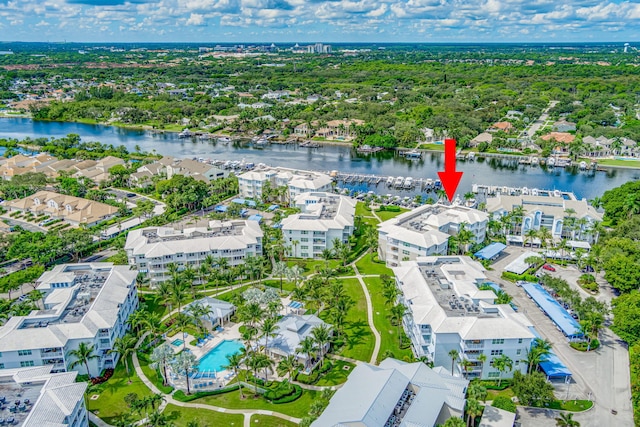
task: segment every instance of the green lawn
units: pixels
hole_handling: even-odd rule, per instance
[[[419,148],[423,150],[440,151],[444,151],[444,144],[420,144]]]
[[[288,281],[285,276],[282,281],[282,287],[285,292],[290,292],[294,290],[295,286],[294,282],[292,281]],[[275,288],[280,289],[281,283],[279,278],[275,279],[277,280],[266,280],[263,282],[266,286],[270,286]]]
[[[230,414],[209,410],[190,408],[185,408],[170,404],[169,403],[163,412],[176,427],[186,427],[189,422],[193,420],[197,421],[200,427],[235,426],[243,426],[244,416],[239,414]]]
[[[253,392],[244,388],[243,391],[245,398],[241,399],[239,390],[212,396],[207,396],[193,401],[190,403],[204,403],[227,408],[238,409],[260,409],[274,411],[299,418],[307,416],[312,402],[320,398],[320,392],[308,390],[303,390],[301,397],[294,401],[289,403],[279,404],[273,404],[261,397],[253,398]]]
[[[374,339],[373,334],[367,322],[366,301],[361,287],[357,279],[344,279],[345,293],[353,299],[354,304],[348,312],[344,328],[345,344],[339,351],[340,355],[358,360],[369,361],[374,348]],[[328,313],[325,309],[320,316],[322,319],[330,322]]]
[[[148,294],[141,294],[145,298],[143,303],[146,307],[146,311],[153,313],[157,313],[161,317],[165,316],[168,312],[167,307],[158,303],[160,302],[152,296],[154,295]]]
[[[376,328],[379,332],[381,336],[381,345],[378,358],[381,360],[383,354],[388,350],[394,354],[394,357],[401,360],[406,357],[410,359],[413,355],[410,347],[403,349],[400,348],[398,334],[398,327],[392,324],[388,315],[390,307],[385,304],[385,300],[383,296],[383,288],[381,279],[377,278],[364,278],[367,285],[373,306],[374,322]]]
[[[146,377],[153,383],[164,393],[170,393],[173,391],[173,387],[169,386],[164,386],[162,380],[162,376],[157,369],[152,369],[149,365],[149,355],[138,351],[138,359],[142,370]]]
[[[376,214],[382,221],[386,221],[408,211],[408,209],[400,208],[400,210],[396,212],[390,211],[376,211]]]
[[[356,205],[355,215],[358,216],[373,216],[373,215],[367,205],[363,202],[359,201]]]
[[[327,261],[319,259],[291,259],[287,261],[287,266],[291,267],[296,264],[303,268],[305,276],[311,274],[316,273],[316,267],[321,268]],[[340,265],[340,261],[333,259],[328,261],[329,268],[336,269]]]
[[[136,393],[140,399],[151,395],[151,392],[135,373],[132,362],[130,359],[129,364],[131,371],[131,377],[132,383],[128,384],[127,376],[125,371],[124,364],[120,362],[116,368],[113,376],[105,383],[98,386],[96,390],[88,392],[88,409],[93,412],[108,423],[112,424],[122,415],[129,413],[129,409],[124,401],[124,396],[130,393]],[[99,395],[98,399],[94,400],[90,399],[94,395]]]
[[[255,414],[251,416],[250,422],[252,426],[259,427],[293,427],[298,425],[291,422],[277,417],[264,415],[259,415]]]
[[[373,274],[377,275],[381,275],[385,274],[393,277],[393,271],[387,267],[384,262],[377,261],[377,254],[373,253],[368,253],[356,263],[356,265],[360,273],[364,275],[369,275]]]
[[[498,397],[501,396],[510,399],[515,396],[511,388],[507,388],[503,390],[487,390],[487,396],[486,400],[493,400]]]
[[[634,160],[626,160],[606,159],[598,160],[597,162],[599,166],[614,166],[634,168],[640,168],[640,161]]]
[[[352,363],[339,360],[331,360],[333,367],[330,371],[323,375],[320,378],[315,385],[320,386],[331,386],[344,383],[349,375],[356,366]],[[346,366],[349,369],[345,369]]]

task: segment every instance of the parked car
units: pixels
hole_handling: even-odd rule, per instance
[[[582,269],[583,274],[584,273],[590,273],[594,272],[594,268],[593,267],[589,265]]]
[[[554,272],[557,270],[554,267],[548,264],[544,264],[542,267],[543,269],[549,271]]]

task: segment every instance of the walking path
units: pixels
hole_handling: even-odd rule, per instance
[[[232,414],[240,414],[244,416],[244,427],[251,426],[250,422],[251,416],[255,414],[260,415],[274,416],[297,424],[301,421],[299,418],[293,417],[288,415],[273,411],[254,409],[232,409],[206,404],[192,403],[182,402],[174,399],[172,395],[167,395],[161,392],[146,376],[142,370],[136,352],[133,352],[132,357],[134,367],[137,375],[142,381],[153,393],[163,395],[165,399],[164,406],[161,405],[161,411],[169,404],[187,408],[203,409],[218,412]],[[148,333],[146,333],[138,341],[136,348],[141,344]],[[98,427],[109,427],[106,423]]]
[[[367,318],[369,326],[375,338],[374,349],[370,361],[371,364],[375,364],[377,361],[378,354],[380,350],[381,342],[381,338],[380,334],[376,328],[374,324],[373,315],[373,309],[371,300],[369,292],[363,279],[363,275],[360,274],[358,269],[356,263],[368,253],[366,252],[353,262],[352,261],[351,265],[356,273],[355,279],[357,278],[361,286],[365,296],[367,307]]]
[[[88,414],[89,421],[99,427],[112,427],[112,426],[104,421],[96,415],[90,411],[87,410]]]

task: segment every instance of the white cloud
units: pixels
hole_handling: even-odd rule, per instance
[[[186,25],[199,26],[204,25],[205,20],[204,19],[204,15],[196,13],[192,13],[186,21]]]

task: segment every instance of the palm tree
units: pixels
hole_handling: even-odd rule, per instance
[[[316,350],[316,343],[311,336],[307,336],[300,342],[300,346],[298,347],[297,351],[302,353],[307,356],[305,363],[305,369],[309,369],[312,357]]]
[[[287,271],[288,269],[287,264],[283,261],[279,261],[274,264],[272,274],[280,278],[280,291],[283,292],[283,277],[287,275]]]
[[[473,362],[465,358],[463,358],[461,363],[462,365],[464,376],[465,380],[466,379],[469,371],[473,366],[474,364]]]
[[[242,366],[243,360],[241,353],[237,352],[226,356],[228,364],[224,366],[224,369],[231,370],[233,371],[235,376],[237,377],[240,370]],[[240,394],[240,398],[244,400],[244,396],[242,390],[242,382],[238,380]]]
[[[262,335],[265,339],[264,353],[267,354],[268,342],[269,337],[275,337],[275,333],[277,329],[277,320],[273,317],[266,317],[263,321],[260,327]]]
[[[293,265],[287,269],[286,276],[289,281],[294,281],[294,287],[297,287],[298,283],[303,277],[303,270],[297,265]]]
[[[466,403],[467,425],[475,425],[475,418],[481,414],[483,409],[481,404],[477,400],[473,398],[469,398]]]
[[[317,344],[320,351],[320,367],[322,367],[325,354],[325,347],[331,340],[331,330],[325,323],[319,325],[312,330],[311,335]]]
[[[454,374],[454,369],[455,363],[459,356],[459,354],[458,350],[454,349],[453,349],[448,352],[448,356],[452,359],[451,372],[452,377]]]
[[[292,257],[297,257],[297,246],[301,243],[297,240],[293,240],[292,242],[291,240],[291,244],[294,248],[293,252]]]
[[[556,418],[556,425],[559,427],[580,427],[580,423],[578,421],[574,420],[573,419],[573,413],[567,412],[565,412],[560,414],[558,418]]]
[[[483,353],[482,353],[478,355],[477,360],[482,363],[482,370],[484,369],[484,365],[487,359],[487,355]]]
[[[493,365],[499,372],[499,378],[498,387],[500,387],[502,374],[513,369],[513,361],[508,356],[503,354],[493,359]]]
[[[443,425],[443,427],[465,427],[466,425],[464,421],[460,418],[452,416],[453,417],[448,418]]]
[[[396,324],[397,328],[398,337],[400,347],[402,344],[402,332],[401,334],[402,326],[402,320],[407,311],[407,307],[403,304],[397,304],[391,308],[391,320]]]
[[[151,360],[159,366],[162,370],[163,381],[163,385],[167,386],[167,375],[166,368],[169,363],[175,356],[174,352],[171,346],[166,343],[164,343],[154,349],[151,355]]]
[[[272,371],[274,361],[266,355],[261,353],[257,353],[251,356],[250,364],[254,371],[255,391],[257,396],[257,375],[255,375],[256,372],[264,368],[265,382],[268,382],[268,371]]]
[[[538,231],[534,229],[530,229],[525,232],[524,241],[524,243],[525,247],[528,241],[533,247],[533,241],[538,235]]]
[[[176,357],[171,363],[172,368],[177,372],[183,373],[186,379],[187,395],[191,394],[190,393],[190,383],[189,378],[191,374],[197,370],[199,362],[194,354],[190,352],[183,351],[176,356]]]
[[[192,325],[193,323],[193,319],[191,316],[187,315],[184,313],[178,313],[178,315],[176,316],[174,324],[178,331],[182,332],[182,333],[184,337],[184,332],[187,327]],[[186,349],[186,340],[183,340],[183,349]]]
[[[474,399],[479,400],[485,401],[488,394],[487,389],[478,382],[474,382],[472,381],[469,385],[467,389],[467,396]]]
[[[539,237],[541,241],[541,245],[543,248],[547,248],[549,244],[549,243],[552,239],[552,234],[550,230],[549,229],[545,227],[541,227],[538,231],[538,237]]]
[[[136,339],[132,336],[127,334],[122,337],[119,337],[115,339],[113,344],[113,348],[108,351],[108,355],[114,353],[119,354],[124,361],[126,371],[128,379],[128,383],[131,384],[130,373],[128,362],[128,357],[135,351]]]
[[[297,359],[296,355],[287,355],[286,357],[282,358],[279,362],[277,366],[277,371],[280,376],[284,376],[285,373],[288,374],[288,379],[293,380],[294,375],[293,375],[295,371],[299,370],[301,366]]]
[[[551,344],[548,340],[539,338],[535,338],[533,341],[530,349],[527,353],[527,358],[526,358],[528,365],[527,373],[531,373],[534,366],[539,364],[545,361],[551,352]]]
[[[101,357],[94,353],[95,347],[94,345],[90,345],[85,342],[80,342],[78,348],[73,350],[68,354],[76,359],[70,365],[70,370],[79,365],[84,364],[88,375],[90,379],[93,378],[90,372],[89,365],[89,361],[100,358]]]

